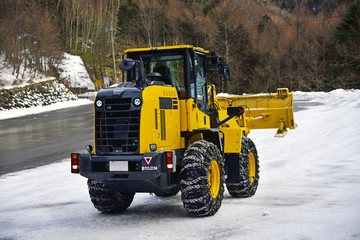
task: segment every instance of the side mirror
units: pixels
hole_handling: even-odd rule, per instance
[[[144,74],[144,70],[143,63],[142,59],[140,57],[140,60],[134,60],[130,58],[125,58],[127,59],[124,59],[120,62],[119,67],[122,71],[128,71],[132,70],[136,65],[138,69],[138,78],[133,80],[133,82],[136,81],[136,85],[141,86],[145,85],[145,84],[149,85],[148,84],[147,80]]]
[[[123,59],[120,63],[119,66],[120,70],[124,71],[128,71],[132,69],[133,69],[134,65],[135,67],[135,62],[134,60],[130,58],[125,58],[127,59]]]
[[[230,80],[230,68],[228,64],[222,64],[220,65],[219,66],[219,72],[221,76],[221,78],[223,81]]]

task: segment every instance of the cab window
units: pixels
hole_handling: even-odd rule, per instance
[[[161,76],[153,80],[161,81],[165,83],[165,85],[175,87],[179,93],[179,97],[182,98],[186,97],[185,89],[184,68],[184,59],[183,54],[179,53],[169,53],[149,54],[139,55],[133,58],[137,59],[141,59],[144,64],[145,76],[148,76],[148,74],[155,72],[160,74]],[[138,77],[138,69],[134,69],[135,73],[134,74],[134,78]]]

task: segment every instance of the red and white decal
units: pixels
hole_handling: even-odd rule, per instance
[[[144,159],[147,164],[148,165],[149,165],[152,159],[152,157],[144,157]]]

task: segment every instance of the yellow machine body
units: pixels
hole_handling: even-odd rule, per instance
[[[210,129],[210,117],[198,109],[193,99],[179,100],[175,87],[159,86],[148,86],[143,92],[143,101],[140,125],[140,153],[142,154],[150,151],[149,146],[151,144],[156,144],[159,151],[164,151],[185,148],[185,138],[181,136],[181,132],[190,132],[201,129]]]
[[[175,88],[164,86],[149,86],[144,90],[143,95],[144,102],[142,108],[140,130],[140,153],[150,152],[149,145],[154,144],[158,145],[158,150],[163,151],[185,148],[185,138],[181,136],[181,132],[191,132],[198,130],[210,129],[210,117],[199,110],[193,99],[180,100],[178,96]],[[296,125],[294,120],[293,109],[293,94],[289,93],[287,89],[278,89],[277,93],[264,94],[258,95],[232,96],[215,97],[215,100],[219,107],[219,120],[221,121],[228,117],[227,112],[227,107],[236,107],[241,106],[245,108],[245,114],[234,118],[219,126],[225,140],[224,153],[237,153],[241,152],[241,142],[242,136],[247,136],[251,129],[266,129],[270,128],[277,129],[275,137],[284,137],[288,129],[295,129]],[[203,138],[200,133],[194,136],[190,143]],[[161,101],[167,101],[169,105],[160,104]]]
[[[140,120],[140,153],[143,154],[150,151],[149,146],[151,144],[156,144],[159,151],[178,149],[185,147],[181,144],[180,129],[180,116],[179,98],[178,100],[176,89],[172,87],[162,86],[148,86],[143,92],[143,102]]]
[[[80,174],[89,179],[88,184],[91,201],[98,210],[107,213],[123,211],[130,206],[135,193],[140,192],[154,193],[159,196],[174,196],[181,190],[181,198],[187,212],[196,216],[211,216],[217,212],[223,199],[225,183],[230,195],[234,197],[249,197],[255,194],[259,178],[259,162],[255,144],[247,137],[251,130],[271,128],[277,129],[276,137],[283,137],[288,130],[296,127],[293,114],[293,94],[286,89],[280,89],[274,94],[217,97],[215,87],[207,81],[207,72],[216,71],[223,82],[230,79],[230,66],[222,61],[221,57],[212,52],[188,45],[127,49],[119,66],[122,71],[123,81],[107,89],[101,89],[96,96],[94,103],[94,147],[87,145],[87,154],[71,153],[71,172]]]
[[[287,88],[278,89],[276,94],[272,93],[268,94],[251,95],[237,96],[226,96],[216,98],[221,109],[225,109],[229,107],[241,106],[245,107],[245,113],[244,118],[246,125],[249,129],[257,129],[278,128],[278,133],[282,132],[285,133],[287,129],[296,129],[293,112],[293,93],[289,93]]]
[[[285,88],[278,89],[277,93],[255,95],[233,96],[228,96],[216,97],[215,85],[207,84],[207,92],[206,96],[209,109],[214,108],[218,114],[217,124],[230,116],[227,113],[227,108],[232,107],[243,107],[246,112],[242,115],[236,116],[220,125],[216,125],[209,114],[198,108],[198,99],[194,97],[182,97],[180,91],[175,87],[168,85],[163,86],[155,85],[146,86],[142,93],[142,101],[139,131],[139,154],[144,154],[152,151],[149,145],[156,145],[156,151],[171,151],[181,149],[185,149],[192,143],[196,141],[205,139],[204,132],[216,129],[223,140],[224,144],[222,151],[225,153],[241,153],[241,147],[242,137],[248,135],[251,129],[263,129],[272,128],[277,129],[276,137],[284,137],[288,129],[294,129],[296,126],[293,114],[293,95]],[[180,49],[190,49],[196,53],[206,57],[210,52],[201,48],[197,48],[190,45],[175,46],[152,48],[138,48],[125,50],[125,53],[168,51],[172,51]]]

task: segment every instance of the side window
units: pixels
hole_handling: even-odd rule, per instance
[[[206,102],[206,89],[205,81],[206,83],[205,76],[204,59],[200,57],[197,55],[195,55],[195,65],[196,83],[196,99]]]

